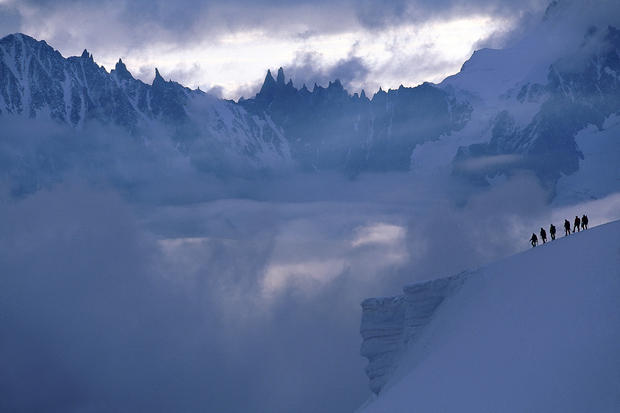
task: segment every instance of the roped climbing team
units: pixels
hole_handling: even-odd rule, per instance
[[[572,232],[578,232],[582,229],[584,230],[588,228],[588,218],[585,213],[580,219],[579,216],[575,216]],[[564,223],[565,235],[566,236],[571,234],[571,225],[569,221],[565,219]],[[543,244],[547,242],[547,234],[544,228],[540,227],[540,236]],[[555,240],[556,234],[556,228],[552,223],[549,229],[551,240]],[[530,239],[530,242],[533,248],[538,244],[538,238],[535,232]]]

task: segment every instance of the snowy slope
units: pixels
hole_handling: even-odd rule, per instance
[[[397,366],[378,396],[359,411],[366,412],[449,412],[464,411],[487,412],[620,412],[620,246],[620,221],[615,221],[538,247],[475,271],[444,282],[443,294],[428,315],[422,312],[423,325],[409,341],[401,334],[402,355],[396,357]],[[429,303],[430,292],[439,290],[428,283],[417,284],[417,291],[426,290],[424,295],[412,299],[407,293],[399,299],[412,304]],[[377,318],[367,315],[361,331],[380,330],[381,323],[376,323]],[[394,329],[394,320],[384,312],[382,323]],[[415,292],[416,285],[407,289]]]

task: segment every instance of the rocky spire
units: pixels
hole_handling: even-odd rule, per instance
[[[132,79],[133,77],[129,71],[127,70],[126,66],[120,57],[119,60],[116,64],[114,70],[119,79]]]
[[[86,50],[88,49],[84,49],[83,54],[82,52],[81,58],[93,61],[93,56]]]
[[[270,70],[268,70],[268,71],[263,84],[259,93],[263,94],[271,90],[275,87],[276,83],[272,75]]]
[[[153,86],[161,84],[165,84],[165,80],[163,78],[160,74],[157,68],[155,68],[155,77],[152,84]]]
[[[283,69],[281,66],[278,70],[277,74],[277,78],[276,80],[278,85],[282,85],[282,87],[285,83],[285,78],[284,74]]]

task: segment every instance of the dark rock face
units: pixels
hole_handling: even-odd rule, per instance
[[[338,80],[330,82],[327,88],[315,85],[311,92],[305,85],[300,89],[295,88],[291,81],[285,82],[284,72],[281,68],[275,81],[269,71],[261,89],[254,98],[239,103],[253,113],[266,112],[282,130],[289,141],[293,155],[305,169],[341,169],[354,174],[363,171],[409,170],[411,152],[417,144],[433,139],[463,127],[469,118],[471,107],[466,103],[459,103],[444,91],[428,83],[412,88],[401,87],[387,92],[380,90],[369,100],[364,93],[350,95]]]

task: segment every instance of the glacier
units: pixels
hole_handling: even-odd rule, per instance
[[[620,221],[615,221],[548,243],[481,268],[451,277],[423,282],[405,287],[403,296],[368,299],[362,303],[361,333],[363,338],[361,353],[369,359],[367,371],[371,387],[378,395],[368,401],[359,412],[457,411],[479,411],[614,412],[620,410],[620,353],[617,346],[620,341],[620,257],[617,252],[620,239]]]

